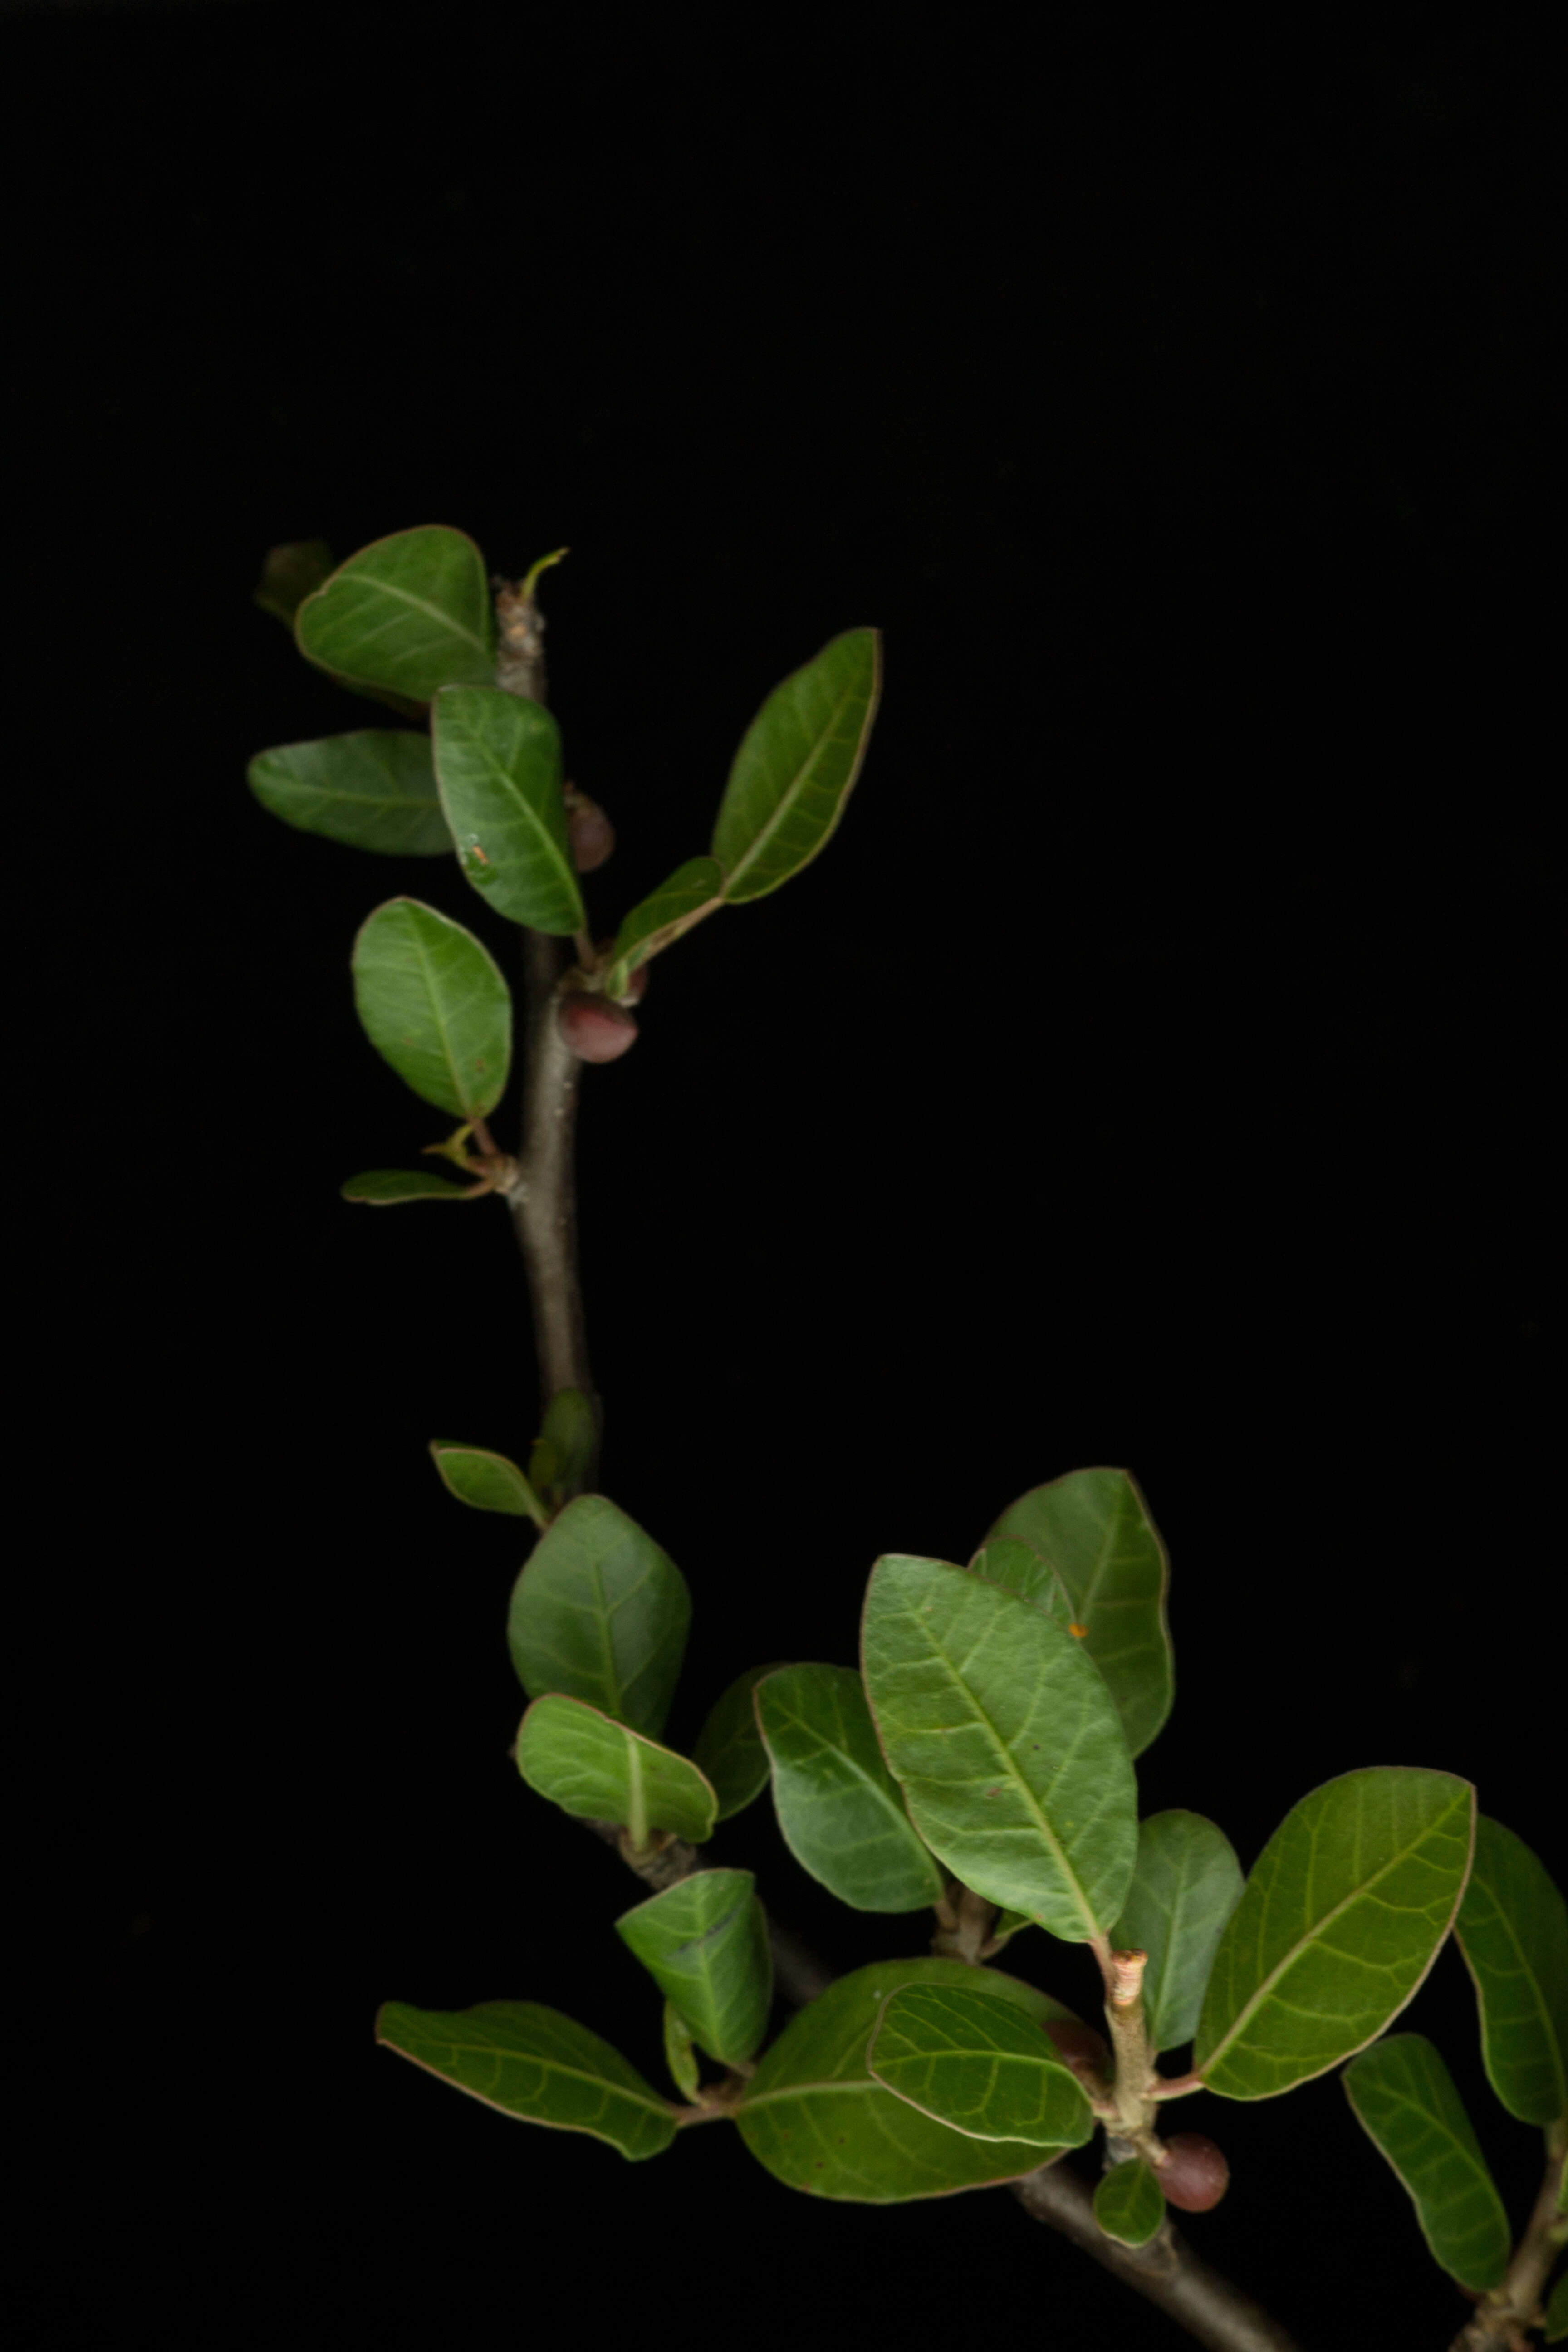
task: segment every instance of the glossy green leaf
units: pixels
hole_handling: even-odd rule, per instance
[[[1082,1941],[1107,1932],[1123,1906],[1136,1853],[1135,1784],[1120,1720],[1106,1684],[1070,1633],[1020,1598],[945,1562],[891,1555],[876,1564],[868,1589],[862,1636],[866,1687],[884,1752],[922,1839],[964,1885],[994,1904],[1025,1913],[1066,1940]]]
[[[1568,2116],[1568,1905],[1531,1849],[1503,1825],[1483,1815],[1478,1822],[1473,1868],[1457,1921],[1455,1933],[1476,1988],[1481,2020],[1483,2056],[1489,2081],[1504,2106],[1521,2121],[1543,2125]]]
[[[333,568],[329,548],[324,541],[319,540],[282,544],[268,551],[253,600],[258,606],[280,619],[292,634],[300,603],[326,582]]]
[[[1245,2101],[1274,2095],[1325,2071],[1376,2038],[1409,2000],[1427,1972],[1452,1923],[1469,1868],[1476,1795],[1470,1783],[1449,1774],[1414,1768],[1376,1768],[1339,1776],[1302,1799],[1270,1838],[1220,1939],[1207,1986],[1192,2061],[1209,2088]]]
[[[437,1174],[422,1171],[385,1170],[366,1171],[346,1180],[340,1189],[342,1199],[376,1205],[388,1205],[412,1200],[462,1200],[474,1197],[468,1189]]]
[[[721,1821],[748,1807],[768,1783],[770,1766],[757,1724],[752,1692],[762,1677],[776,1671],[780,1661],[746,1670],[726,1687],[709,1713],[693,1748],[693,1758],[716,1790]]]
[[[546,1515],[520,1468],[506,1456],[489,1450],[433,1440],[429,1448],[443,1483],[458,1499],[476,1509],[532,1518],[542,1528],[547,1523]]]
[[[1082,1641],[1116,1699],[1130,1751],[1134,1757],[1151,1743],[1169,1715],[1173,1695],[1173,1662],[1166,1615],[1168,1565],[1164,1549],[1133,1479],[1122,1470],[1100,1468],[1073,1472],[1030,1491],[1004,1511],[986,1539],[991,1563],[975,1570],[1020,1593],[1046,1614],[1083,1627]],[[999,1538],[1026,1543],[1036,1557],[1033,1567],[1010,1546],[1005,1555],[994,1549]]]
[[[1095,2219],[1105,2234],[1124,2244],[1139,2247],[1155,2236],[1164,2218],[1164,2200],[1154,2169],[1143,2159],[1134,2158],[1118,2163],[1102,2174],[1094,2194]]]
[[[516,1672],[531,1698],[553,1691],[578,1698],[656,1738],[666,1720],[682,1663],[690,1619],[689,1591],[679,1569],[640,1527],[605,1496],[584,1494],[566,1506],[540,1540],[513,1587],[508,1636]]]
[[[700,2087],[700,2077],[691,2034],[673,2004],[667,2000],[663,2011],[663,2041],[666,2062],[671,2078],[686,2103],[696,2103]]]
[[[531,1786],[572,1816],[623,1824],[635,1846],[646,1846],[652,1832],[667,1832],[700,1845],[712,1834],[716,1810],[712,1790],[696,1767],[684,1758],[579,1700],[555,1694],[535,1699],[522,1719],[516,1751],[520,1771]]]
[[[1501,2284],[1512,2249],[1510,2221],[1449,2071],[1436,2047],[1422,2034],[1407,2033],[1382,2039],[1351,2063],[1341,2077],[1352,2109],[1415,2203],[1420,2226],[1435,2260],[1462,2284],[1479,2293]]]
[[[722,870],[712,857],[699,857],[686,862],[627,914],[618,930],[605,982],[605,992],[613,997],[623,994],[637,969],[724,903]]]
[[[695,1872],[618,1917],[616,1929],[678,2011],[699,2047],[722,2064],[737,2066],[752,2056],[765,2033],[773,1995],[773,1966],[768,1927],[750,1872],[731,1868]]]
[[[889,1996],[904,1986],[972,1983],[975,1972],[963,1961],[929,1958],[880,1962],[840,1979],[795,2016],[762,2059],[737,2111],[737,2122],[749,2150],[784,2185],[829,2199],[883,2203],[948,2194],[1017,2177],[1040,2166],[1041,2149],[1028,2143],[984,2141],[953,2130],[901,2101],[872,2078],[867,2066],[867,2048]],[[1013,2000],[1037,2022],[1056,2012],[1056,2004],[1021,1981],[991,1969],[985,1979],[991,1991]]]
[[[570,936],[584,927],[586,919],[569,845],[559,730],[544,707],[490,686],[454,686],[437,693],[432,707],[432,746],[442,808],[466,877],[499,911],[514,921],[553,935]]]
[[[1036,2018],[991,1990],[989,1970],[971,1969],[971,1983],[909,1985],[890,1995],[868,2048],[868,2069],[874,2078],[921,2112],[974,2138],[1024,2142],[1041,2149],[1078,2147],[1089,2139],[1095,2122],[1088,2099]]]
[[[339,736],[279,747],[258,755],[247,766],[247,782],[258,800],[271,813],[295,827],[359,847],[384,854],[429,855],[451,852],[454,843],[438,799],[428,735],[410,730],[363,730]]]
[[[493,685],[495,667],[495,624],[484,561],[478,547],[465,533],[442,526],[427,526],[385,536],[356,552],[300,604],[295,621],[297,642],[307,658],[347,684],[393,692],[415,701],[427,703],[443,685]]]
[[[766,699],[736,752],[710,845],[725,874],[724,897],[732,903],[761,897],[781,886],[819,852],[835,829],[861,765],[879,693],[880,640],[877,630],[861,627],[833,639],[813,660],[784,680]]]
[[[1190,2042],[1197,2028],[1210,1969],[1222,1933],[1242,1894],[1244,1874],[1229,1841],[1214,1822],[1190,1811],[1172,1810],[1150,1816],[1140,1826],[1135,1875],[1110,1941],[1117,1949],[1143,1949],[1148,1955],[1142,1990],[1145,2028],[1156,2053]]]
[[[595,1426],[593,1407],[581,1391],[568,1388],[555,1392],[545,1413],[542,1430],[531,1453],[529,1476],[538,1491],[547,1491],[557,1506],[572,1499],[584,1488],[595,1448]]]
[[[1568,2339],[1568,2269],[1564,2269],[1559,2275],[1550,2293],[1545,2314],[1544,2336],[1548,2344]]]
[[[845,1903],[858,1909],[894,1913],[931,1906],[943,1894],[944,1877],[914,1828],[901,1793],[883,1759],[860,1677],[853,1669],[820,1664],[786,1665],[758,1683],[755,1695],[757,1718],[772,1766],[775,1808],[784,1840],[801,1864]]]
[[[677,2130],[671,2108],[613,2047],[579,2022],[552,2009],[531,2002],[491,2001],[458,2012],[426,2011],[395,2001],[383,2006],[376,2021],[377,2041],[460,2090],[510,2116],[554,2127],[584,2132],[607,2141],[633,2162],[668,2148]]]
[[[512,1014],[508,985],[489,950],[472,934],[429,906],[406,896],[384,903],[365,920],[355,940],[353,965],[357,1010],[368,1038],[415,1093],[444,1110],[468,1120],[488,1116],[504,1092],[510,1063]]]

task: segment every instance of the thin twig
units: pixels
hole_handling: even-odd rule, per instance
[[[1541,2324],[1541,2306],[1546,2284],[1568,2232],[1557,2209],[1567,2136],[1559,2125],[1548,2131],[1544,2175],[1531,2216],[1513,2256],[1502,2285],[1487,2295],[1472,2317],[1454,2338],[1449,2352],[1531,2352],[1524,2329]]]

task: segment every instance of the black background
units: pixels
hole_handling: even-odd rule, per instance
[[[994,2194],[882,2211],[793,2201],[716,2129],[633,2172],[600,2146],[516,2127],[372,2049],[375,2003],[534,1997],[572,2009],[657,2073],[657,2001],[608,1926],[637,1892],[616,1862],[517,1784],[504,1617],[518,1540],[444,1497],[423,1450],[436,1433],[519,1450],[533,1423],[526,1298],[500,1211],[368,1213],[335,1197],[353,1169],[410,1160],[438,1129],[358,1034],[345,958],[369,906],[412,887],[510,950],[456,870],[378,861],[279,826],[243,785],[258,748],[376,720],[303,665],[248,593],[269,543],[455,522],[506,572],[569,541],[546,587],[553,692],[575,780],[610,809],[622,846],[589,887],[597,929],[704,841],[731,748],[767,688],[842,627],[884,626],[887,688],[868,768],[829,853],[782,894],[713,922],[657,968],[635,1052],[586,1081],[582,1141],[584,1276],[613,1493],[684,1565],[697,1605],[676,1745],[731,1674],[764,1656],[853,1657],[859,1591],[881,1549],[963,1558],[1016,1493],[1082,1463],[1132,1467],[1172,1549],[1178,1710],[1141,1769],[1145,1801],[1213,1812],[1248,1862],[1298,1795],[1359,1764],[1442,1765],[1562,1868],[1544,1726],[1558,1667],[1536,1619],[1555,1578],[1551,987],[1559,953],[1563,455],[1559,36],[1549,6],[1142,11],[847,0],[836,10],[256,4],[228,8],[19,11],[2,27],[20,415],[9,469],[25,578],[10,931],[25,943],[19,1258],[48,1298],[27,1359],[42,1419],[62,1697],[39,1752],[89,1919],[68,1955],[95,2084],[67,2127],[106,2281],[127,2321],[226,2340],[237,2298],[355,2335],[393,2319],[464,2345],[544,2321],[616,2333],[646,2304],[689,2326],[973,2327],[1153,2347],[1175,2333]],[[1191,2105],[1232,2156],[1232,2194],[1192,2234],[1317,2343],[1445,2341],[1463,2312],[1331,2078],[1275,2106]],[[921,1948],[922,1923],[847,1915],[801,1878],[759,1807],[720,1843],[841,1965]],[[1409,2019],[1443,2041],[1517,2213],[1536,2155],[1484,2090],[1462,1967],[1447,1950]],[[1035,1945],[1019,1967],[1082,1998],[1084,1955]]]

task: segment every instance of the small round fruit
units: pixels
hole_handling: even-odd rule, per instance
[[[1053,2019],[1047,2021],[1045,2030],[1062,2057],[1069,2065],[1081,2064],[1106,2074],[1111,2062],[1110,2050],[1103,2037],[1091,2026],[1072,2019]]]
[[[1213,2209],[1226,2194],[1229,2178],[1227,2159],[1215,2143],[1202,2134],[1183,2133],[1173,2136],[1165,2144],[1166,2160],[1157,2172],[1160,2184],[1168,2203],[1183,2210],[1198,2213]]]
[[[568,801],[568,836],[574,866],[581,873],[592,872],[606,861],[616,846],[616,831],[602,808],[584,795],[574,793]]]
[[[562,997],[557,1014],[560,1034],[571,1052],[587,1063],[604,1064],[620,1057],[637,1038],[637,1023],[630,1012],[602,996],[572,992]]]

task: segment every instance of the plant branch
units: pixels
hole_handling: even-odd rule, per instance
[[[572,942],[525,928],[524,1076],[521,1144],[515,1175],[506,1193],[528,1278],[538,1364],[542,1417],[560,1390],[579,1389],[592,1408],[595,1435],[582,1486],[591,1489],[596,1480],[602,1436],[602,1406],[592,1380],[578,1272],[574,1164],[575,1121],[582,1064],[562,1037],[555,1012],[560,985],[572,962]],[[544,622],[532,591],[538,567],[516,589],[503,580],[495,583],[499,634],[498,684],[519,697],[545,703],[548,686],[542,643]]]
[[[602,1434],[602,1411],[591,1377],[577,1265],[574,1147],[581,1063],[563,1043],[556,1018],[556,998],[573,959],[571,941],[525,930],[527,998],[522,1139],[517,1174],[507,1193],[528,1276],[543,1410],[561,1388],[578,1388],[593,1406],[595,1437],[584,1486],[595,1484]],[[1300,2352],[1294,2339],[1252,2300],[1194,2254],[1168,2221],[1148,2246],[1131,2250],[1107,2237],[1094,2219],[1091,2192],[1079,2175],[1058,2163],[1009,2184],[1026,2212],[1060,2232],[1214,2352]],[[531,575],[516,588],[496,582],[500,642],[497,682],[528,699],[546,700],[542,619]],[[585,1824],[649,1886],[659,1891],[712,1863],[708,1853],[666,1833],[636,1849],[620,1825],[594,1820]],[[778,1993],[793,2007],[803,2009],[827,1989],[835,1976],[793,1932],[769,1916],[769,1934]],[[956,1886],[938,1906],[938,1945],[977,1963],[995,1916],[992,1905]],[[1136,2020],[1129,2029],[1143,2048],[1136,1980],[1131,1986]],[[705,2107],[681,2120],[704,2120],[719,2107]]]
[[[1301,2352],[1296,2339],[1248,2295],[1203,2261],[1168,2221],[1148,2246],[1131,2249],[1106,2236],[1094,2218],[1092,2189],[1078,2172],[1060,2160],[1010,2184],[1013,2193],[1029,2215],[1058,2231],[1116,2278],[1152,2303],[1212,2352]]]

